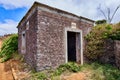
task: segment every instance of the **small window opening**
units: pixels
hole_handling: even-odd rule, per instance
[[[25,33],[24,32],[23,37],[25,37]]]
[[[29,20],[26,24],[26,30],[29,30]]]
[[[22,34],[22,47],[21,45],[22,49],[22,53],[25,53],[26,49],[26,40],[25,31],[23,31]]]

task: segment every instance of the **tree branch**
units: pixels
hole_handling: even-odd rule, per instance
[[[108,23],[110,23],[111,18],[110,13],[111,15],[110,8],[107,8],[108,16],[107,20],[108,18]]]
[[[101,8],[101,6],[100,4],[98,8],[105,18],[107,21],[107,17],[104,12]]]
[[[110,20],[110,23],[112,21],[117,11],[120,7],[120,5],[118,5],[113,14]]]

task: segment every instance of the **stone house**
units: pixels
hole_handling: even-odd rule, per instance
[[[18,30],[18,37],[19,35],[18,44],[18,51],[19,53],[24,55],[25,61],[38,71],[50,68],[55,68],[61,64],[66,63],[69,61],[73,61],[83,64],[83,60],[84,42],[84,37],[91,29],[94,24],[94,21],[84,17],[78,16],[68,12],[46,5],[36,2],[33,5],[17,26]]]

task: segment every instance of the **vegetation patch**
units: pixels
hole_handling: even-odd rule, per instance
[[[18,35],[16,34],[14,34],[10,36],[3,41],[0,53],[1,62],[3,62],[11,58],[13,53],[15,53],[17,51],[18,47]]]
[[[120,40],[120,24],[114,24],[116,25],[108,24],[101,24],[94,26],[90,33],[86,36],[85,37],[87,44],[85,52],[86,57],[91,60],[95,60],[99,59],[100,56],[104,53],[105,47],[105,40],[108,39],[116,40]]]
[[[114,24],[112,32],[109,36],[108,34],[108,38],[112,39],[113,40],[120,40],[120,22],[115,25]]]
[[[90,79],[95,80],[119,80],[120,78],[119,74],[120,76],[120,70],[119,70],[111,65],[107,64],[102,64],[95,62],[91,64],[86,64],[82,67],[83,69],[81,70],[90,70],[91,72]]]
[[[80,78],[82,77],[78,78],[78,77],[83,75],[84,77],[84,79],[89,80],[119,80],[120,78],[120,70],[119,70],[116,68],[108,64],[101,64],[97,62],[95,62],[91,64],[87,64],[81,65],[79,63],[79,65],[75,63],[69,62],[71,63],[64,64],[59,66],[57,69],[53,70],[47,70],[39,72],[35,72],[31,74],[32,75],[24,80],[67,80],[69,79],[64,79],[65,76],[67,76],[67,78],[71,77],[71,75],[72,75],[72,78],[76,79],[76,76],[78,76],[77,79],[78,80],[82,79]],[[74,73],[77,75],[73,76],[72,74]],[[69,72],[70,74],[68,74]],[[66,75],[67,74],[69,75]]]
[[[73,62],[69,62],[69,63],[61,65],[54,71],[54,75],[57,76],[61,75],[62,73],[68,70],[68,71],[73,72],[79,72],[81,68],[79,67],[81,66]]]
[[[53,80],[60,80],[60,76],[63,74],[74,73],[79,72],[81,68],[79,67],[82,67],[78,64],[73,62],[69,62],[69,63],[61,65],[56,69],[54,70],[47,70],[40,72],[33,72],[29,78],[27,79],[30,80],[50,80],[48,79]]]
[[[111,25],[105,24],[101,24],[103,25],[98,25],[94,27],[93,28],[92,30],[85,38],[87,42],[87,44],[86,48],[85,53],[88,59],[90,59],[95,60],[99,58],[99,56],[101,56],[104,51],[104,40],[108,38],[108,35],[112,32],[112,28]]]

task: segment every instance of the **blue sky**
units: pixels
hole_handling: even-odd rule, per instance
[[[19,8],[7,10],[1,6],[0,7],[0,22],[6,23],[5,22],[4,20],[9,19],[11,19],[15,21],[20,21],[20,20],[23,16],[23,14],[24,16],[27,11],[27,8]]]
[[[16,29],[17,24],[22,18],[24,16],[28,9],[27,8],[23,8],[9,9],[5,9],[4,7],[0,6],[0,35],[2,35],[12,33],[17,33],[17,27]]]
[[[2,35],[12,33],[17,33],[17,29],[16,27],[20,21],[32,5],[35,2],[33,1],[38,1],[38,2],[46,4],[51,6],[54,7],[70,12],[80,16],[82,16],[95,20],[103,19],[104,18],[103,16],[98,9],[99,4],[103,5],[102,6],[102,8],[105,12],[106,11],[106,7],[108,7],[112,10],[110,11],[113,12],[115,10],[116,6],[120,4],[120,0],[0,0],[0,35]],[[120,21],[120,11],[119,9],[115,16],[113,20],[113,23],[115,23],[119,21]]]

